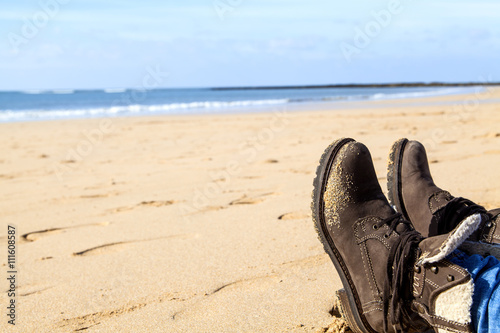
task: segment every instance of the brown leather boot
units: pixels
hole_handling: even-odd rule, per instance
[[[489,243],[500,243],[500,230],[496,227],[499,221],[498,212],[492,211],[488,213],[484,208],[467,199],[454,197],[448,192],[436,186],[430,173],[428,161],[424,146],[416,141],[410,141],[404,138],[394,143],[389,156],[387,178],[390,203],[395,206],[397,211],[402,213],[405,218],[412,222],[416,230],[424,236],[433,236],[448,233],[462,224],[470,224],[469,230],[477,230],[471,235],[463,235],[464,239],[468,238],[469,241],[481,241]]]
[[[448,241],[455,238],[454,233],[425,239],[405,220],[391,208],[379,185],[368,149],[362,144],[350,139],[340,139],[328,147],[321,158],[314,182],[312,208],[313,218],[319,237],[336,268],[345,290],[340,297],[342,312],[353,332],[424,332],[430,329],[457,332],[470,332],[470,307],[472,303],[472,280],[467,271],[444,258],[455,250],[454,243]]]

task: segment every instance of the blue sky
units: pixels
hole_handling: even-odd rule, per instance
[[[479,81],[483,76],[500,82],[500,0],[463,1],[398,0],[384,1],[373,0],[345,1],[319,0],[306,1],[288,0],[237,0],[135,1],[57,0],[21,1],[3,2],[0,14],[0,90],[55,89],[83,89],[139,87],[149,68],[158,68],[170,74],[158,85],[166,87],[246,86],[429,81]],[[375,13],[382,15],[378,22]]]

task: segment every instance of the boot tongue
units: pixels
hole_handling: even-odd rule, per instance
[[[386,219],[392,217],[396,214],[397,214],[395,210],[389,205],[385,204],[383,201],[379,208],[377,208],[377,215],[382,219]],[[414,230],[410,227],[410,223],[399,223],[394,230],[395,231],[400,235],[406,232]]]
[[[410,230],[412,230],[411,229],[408,224],[403,223],[399,223],[395,230],[398,234],[401,234]]]
[[[436,262],[444,258],[447,254],[442,251],[447,242],[449,234],[443,234],[445,235],[440,235],[427,238],[422,241],[419,245],[421,252],[420,259],[416,260],[423,264],[426,263],[431,263]],[[450,253],[457,248],[453,248]]]
[[[427,238],[420,242],[419,247],[422,252],[418,261],[420,264],[433,263],[437,262],[445,258],[460,246],[471,234],[475,232],[482,222],[481,214],[474,214],[461,221],[457,226],[457,227],[450,232],[445,234]]]

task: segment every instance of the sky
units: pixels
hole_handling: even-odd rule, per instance
[[[356,83],[500,81],[500,0],[464,0],[396,0],[385,1],[373,0],[344,1],[332,0],[178,0],[174,1],[84,0],[51,0],[29,1],[3,2],[0,14],[0,90],[136,88],[144,87],[147,75],[157,77],[148,86],[167,88],[241,86],[302,85]]]

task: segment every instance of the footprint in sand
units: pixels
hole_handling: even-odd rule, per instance
[[[174,200],[169,200],[165,201],[144,201],[137,205],[140,206],[148,206],[157,207],[168,206],[173,204],[177,202]]]
[[[279,193],[270,192],[272,193],[266,193],[258,196],[252,197],[247,196],[246,194],[241,197],[241,198],[234,200],[229,203],[229,205],[248,205],[257,204],[262,202],[269,196],[276,195]]]
[[[121,193],[119,192],[112,192],[108,193],[100,193],[84,195],[82,195],[79,197],[83,199],[87,199],[104,198],[113,196],[117,196]]]
[[[21,240],[25,242],[33,242],[43,237],[64,232],[69,229],[71,229],[92,226],[108,226],[110,222],[104,222],[100,223],[97,223],[80,225],[67,227],[57,228],[53,228],[37,231],[31,232],[24,234],[21,236]]]
[[[24,241],[31,242],[35,241],[39,239],[44,236],[47,236],[60,233],[64,231],[66,229],[64,228],[51,228],[53,229],[49,229],[28,233],[21,236],[21,237]]]
[[[145,206],[154,207],[158,207],[169,206],[178,202],[179,201],[173,200],[168,200],[164,201],[142,201],[142,202],[132,206],[126,206],[110,209],[106,211],[109,212],[113,213],[131,210],[135,209],[137,207]]]
[[[47,290],[54,288],[55,287],[51,286],[49,287],[44,288],[40,289],[36,289],[31,291],[23,292],[25,293],[20,293],[19,296],[24,297],[36,294],[39,294]]]
[[[308,169],[306,170],[290,169],[289,168],[288,172],[296,174],[310,174],[314,173],[312,171]]]
[[[242,279],[227,283],[226,283],[207,293],[203,296],[211,296],[223,290],[226,290],[230,288],[236,288],[247,287],[260,284],[263,282],[266,283],[270,282],[274,284],[281,279],[275,274],[269,274],[271,275],[258,276],[245,279]]]
[[[257,204],[264,201],[264,198],[262,198],[256,197],[258,198],[247,197],[245,194],[244,196],[229,203],[229,205],[242,205]]]
[[[81,251],[73,253],[73,256],[79,256],[98,255],[110,253],[119,251],[123,249],[130,244],[135,243],[145,242],[152,241],[170,239],[185,239],[198,238],[200,234],[181,234],[177,235],[174,235],[156,238],[141,240],[137,240],[117,242],[109,243],[97,246]]]
[[[281,220],[291,220],[306,219],[310,218],[310,215],[302,212],[289,212],[291,213],[286,213],[279,216],[278,219]]]
[[[473,137],[475,138],[499,138],[500,136],[500,132],[488,132],[490,133],[481,134],[483,135],[477,135]]]
[[[260,179],[264,177],[261,176],[243,176],[239,178],[243,179]]]
[[[95,194],[91,195],[81,195],[80,198],[86,199],[103,198],[108,197],[111,195],[107,194]]]
[[[169,292],[158,295],[144,297],[132,303],[130,301],[118,307],[75,317],[63,319],[56,324],[59,329],[63,329],[65,331],[70,331],[74,332],[86,330],[94,326],[99,325],[104,321],[117,317],[128,314],[141,309],[149,305],[158,304],[166,302],[183,302],[189,300],[197,294],[182,297],[180,292]]]
[[[95,255],[107,253],[114,252],[121,250],[126,244],[133,243],[131,242],[114,242],[116,243],[111,243],[98,246],[81,251],[73,254],[75,256],[80,256]]]
[[[221,206],[208,206],[203,209],[201,209],[193,213],[190,214],[194,214],[203,213],[205,212],[216,211],[222,210],[227,208],[229,207]]]

